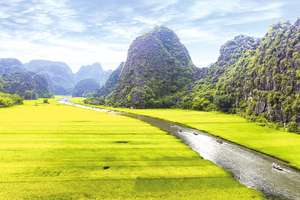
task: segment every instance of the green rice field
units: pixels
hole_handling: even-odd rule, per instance
[[[138,120],[122,116],[59,104],[55,99],[49,100],[50,104],[44,104],[41,100],[26,100],[23,105],[0,109],[0,199],[263,199],[263,195],[258,191],[244,186],[234,179],[232,174],[218,167],[214,163],[203,159],[186,145],[176,138],[157,128]]]
[[[223,138],[230,141],[260,152],[267,154],[285,161],[289,162],[291,166],[297,169],[300,169],[300,134],[285,132],[256,125],[252,122],[248,122],[243,118],[234,115],[206,112],[175,109],[128,109],[112,108],[115,110],[119,110],[140,115],[149,116],[175,122],[189,126]],[[83,98],[75,98],[71,100],[78,103],[82,103]]]

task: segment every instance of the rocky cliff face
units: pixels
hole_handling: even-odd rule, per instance
[[[76,74],[76,78],[78,82],[79,81],[83,79],[90,78],[95,79],[98,83],[99,81],[100,86],[103,86],[109,77],[112,72],[112,70],[104,71],[100,63],[98,62],[95,63],[91,65],[83,66],[82,66]]]
[[[128,52],[127,59],[122,69],[119,80],[112,94],[107,98],[109,103],[117,106],[136,107],[140,108],[147,107],[148,103],[160,98],[173,92],[180,91],[185,87],[193,82],[197,69],[193,64],[187,50],[173,31],[164,26],[157,26],[151,31],[136,38],[130,46]]]

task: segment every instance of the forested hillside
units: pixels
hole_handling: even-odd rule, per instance
[[[193,86],[193,91],[183,98],[181,105],[185,108],[200,110],[205,110],[216,109],[233,113],[240,112],[245,112],[253,120],[257,120],[261,122],[278,122],[291,127],[297,125],[300,121],[300,95],[299,97],[300,78],[300,18],[293,25],[288,21],[281,21],[271,25],[268,31],[261,40],[241,35],[228,42],[221,47],[219,59],[212,67],[202,70],[202,74]],[[206,107],[209,103],[214,103],[214,107]]]

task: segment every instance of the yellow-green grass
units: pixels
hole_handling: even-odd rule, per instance
[[[159,118],[183,124],[209,133],[213,135],[218,136],[249,148],[289,162],[292,167],[300,169],[300,135],[298,134],[274,130],[266,127],[258,126],[253,123],[249,122],[242,118],[234,115],[216,113],[196,111],[173,109],[120,109],[114,108],[112,109],[148,116]],[[79,104],[83,102],[83,98],[75,98],[71,100]]]
[[[256,190],[243,186],[234,179],[231,174],[207,160],[202,159],[198,154],[174,137],[159,129],[141,121],[122,116],[59,104],[55,99],[49,99],[50,104],[43,104],[42,100],[24,101],[24,105],[7,108],[0,110],[1,125],[0,132],[0,199],[250,199],[263,199],[262,194]]]

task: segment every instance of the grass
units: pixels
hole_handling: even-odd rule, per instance
[[[204,131],[213,135],[218,136],[230,141],[246,147],[272,156],[288,162],[293,167],[300,170],[300,135],[298,134],[274,130],[266,127],[258,126],[253,123],[249,122],[242,118],[234,115],[224,114],[219,114],[208,112],[194,111],[174,109],[115,109],[114,109],[141,115],[149,116],[179,123]],[[71,100],[78,103],[82,103],[83,98],[75,98]]]
[[[218,167],[213,163],[202,158],[179,140],[163,131],[144,122],[122,116],[59,104],[53,99],[49,99],[50,104],[43,104],[42,100],[24,101],[24,105],[7,108],[0,110],[1,125],[0,134],[0,199],[197,199],[263,199],[262,194],[256,190],[244,186],[236,181],[230,173]]]

